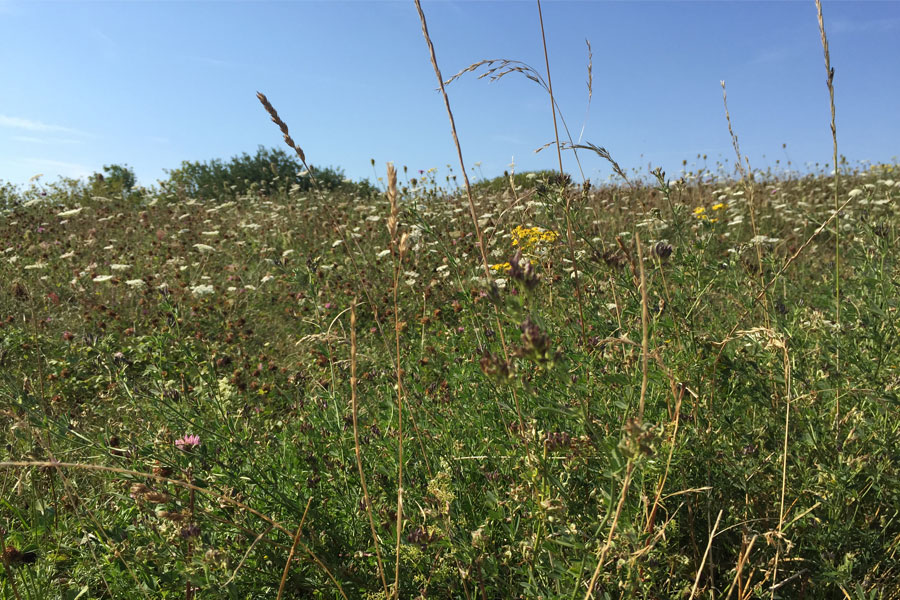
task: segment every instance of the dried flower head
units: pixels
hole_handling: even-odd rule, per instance
[[[654,245],[652,249],[652,255],[664,261],[670,257],[673,251],[673,247],[671,245],[661,241]]]
[[[518,249],[516,253],[509,261],[509,273],[512,278],[522,283],[527,290],[532,290],[538,285],[540,277],[536,274],[533,264],[528,260],[523,258],[522,251]]]

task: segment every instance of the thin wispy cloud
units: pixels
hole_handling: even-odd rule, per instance
[[[10,140],[18,142],[45,145],[61,145],[82,144],[81,140],[61,138],[44,138],[32,136],[25,136],[17,135],[10,137]]]
[[[94,172],[91,168],[82,164],[49,159],[31,158],[24,158],[21,162],[36,171],[57,173],[62,176],[67,177],[80,178],[89,176]]]
[[[841,18],[833,19],[830,25],[826,22],[826,31],[830,34],[861,33],[884,33],[894,31],[900,29],[900,19],[896,18],[877,19],[867,20],[860,20]]]
[[[24,130],[33,132],[54,133],[66,133],[76,135],[85,135],[84,132],[71,128],[57,125],[49,124],[40,121],[24,118],[16,117],[0,114],[0,127]]]
[[[94,28],[91,32],[94,38],[98,43],[104,55],[108,59],[115,59],[119,53],[119,45],[115,40],[98,28]]]
[[[235,62],[206,56],[188,56],[187,58],[195,62],[211,66],[219,67],[236,68],[241,66],[240,64]]]

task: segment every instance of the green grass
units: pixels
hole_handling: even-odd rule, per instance
[[[404,498],[399,589],[400,598],[582,598],[596,569],[595,597],[674,598],[705,598],[895,598],[900,585],[900,352],[898,345],[898,168],[888,165],[841,175],[842,199],[858,190],[841,216],[841,326],[834,326],[834,226],[825,227],[779,277],[781,267],[833,213],[832,179],[822,176],[778,178],[759,172],[749,187],[705,173],[655,187],[581,189],[537,181],[535,187],[482,186],[475,199],[492,265],[513,256],[510,232],[519,225],[558,232],[530,248],[538,284],[500,272],[497,288],[486,284],[465,197],[434,183],[401,181],[399,232],[410,234],[408,253],[400,267],[397,316],[393,304],[394,257],[387,229],[388,200],[335,193],[258,193],[201,201],[155,191],[130,199],[97,197],[74,184],[15,191],[18,204],[0,213],[0,428],[7,433],[0,460],[74,463],[86,467],[0,466],[0,525],[7,548],[0,584],[1,598],[275,598],[298,526],[305,516],[283,591],[286,598],[384,597],[356,461],[351,408],[350,307],[355,298],[360,452],[388,587],[394,585],[398,431],[393,319],[399,319],[404,393]],[[565,194],[570,202],[587,341],[583,344],[565,233]],[[642,367],[641,269],[647,281],[648,361]],[[201,446],[183,451],[174,442],[188,433],[199,435]],[[747,206],[751,189],[758,232],[755,242]],[[638,414],[643,376],[648,380],[643,419]],[[511,356],[503,359],[497,313]]]

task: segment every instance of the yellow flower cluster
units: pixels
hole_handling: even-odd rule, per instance
[[[706,213],[706,207],[700,206],[695,208],[693,212],[696,218],[700,220],[707,221],[714,223],[718,221],[718,218],[711,217]],[[722,203],[717,203],[711,207],[711,211],[718,211],[724,208],[726,206]]]
[[[511,231],[512,241],[512,246],[518,248],[524,253],[528,253],[545,243],[551,244],[556,242],[559,236],[557,232],[536,227],[527,228],[520,225]]]
[[[502,272],[508,272],[511,270],[511,266],[509,262],[501,263],[491,265],[491,269],[495,271]]]

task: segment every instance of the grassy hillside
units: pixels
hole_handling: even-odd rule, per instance
[[[0,217],[0,430],[8,432],[0,452],[0,529],[4,551],[1,598],[384,598],[399,571],[400,598],[582,598],[593,575],[595,597],[686,598],[893,598],[900,587],[900,356],[898,317],[898,169],[888,165],[842,177],[836,220],[832,178],[756,176],[743,183],[697,174],[651,186],[587,188],[539,180],[481,187],[474,201],[493,282],[487,280],[466,195],[401,179],[395,199],[295,190],[267,196],[255,191],[203,201],[166,192],[111,198],[71,189],[17,191]],[[835,288],[835,231],[840,231],[839,290]]]

